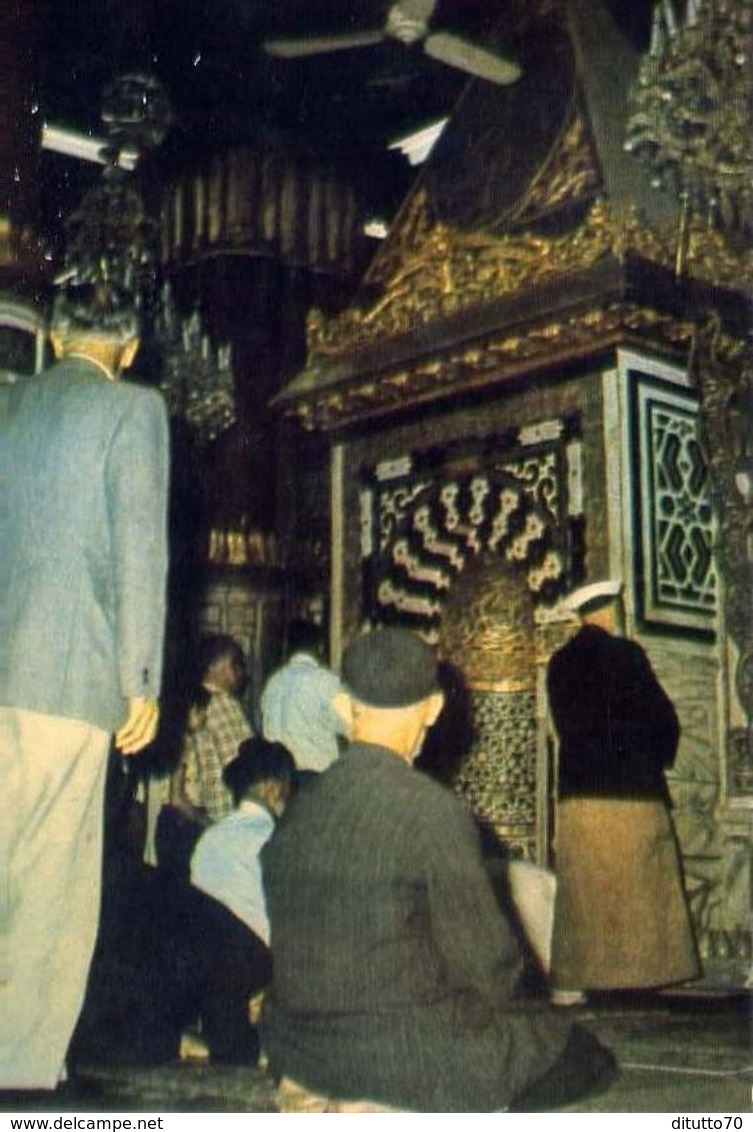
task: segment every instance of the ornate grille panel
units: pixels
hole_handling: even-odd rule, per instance
[[[572,499],[580,496],[580,443],[573,423],[557,420],[489,441],[483,451],[452,450],[434,451],[386,462],[367,474],[361,500],[361,536],[364,571],[364,607],[373,620],[399,620],[436,633],[449,592],[469,560],[485,553],[497,557],[519,575],[535,603],[552,604],[582,572],[581,515],[573,512]]]
[[[529,856],[536,834],[536,714],[535,693],[484,691],[472,689],[471,696],[475,736],[474,748],[460,769],[455,782],[456,789],[466,798],[475,812],[486,820],[493,829],[510,844],[524,848]]]
[[[645,623],[712,632],[716,608],[717,582],[713,553],[715,527],[708,470],[699,438],[699,407],[696,395],[640,373],[632,372],[633,480],[637,508],[636,549],[637,606]]]
[[[398,622],[419,628],[439,642],[442,653],[460,672],[467,690],[472,736],[469,750],[453,777],[454,787],[495,833],[533,859],[536,851],[537,817],[536,773],[537,741],[535,618],[583,577],[583,534],[580,421],[553,419],[471,443],[426,450],[364,468],[360,521],[365,613],[376,622]],[[456,752],[440,751],[442,761]]]

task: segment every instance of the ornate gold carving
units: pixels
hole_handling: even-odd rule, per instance
[[[457,232],[438,222],[430,226],[418,248],[394,271],[383,294],[367,309],[352,307],[328,322],[316,312],[309,321],[309,353],[312,361],[375,344],[387,337],[399,335],[481,303],[524,290],[563,275],[589,267],[615,247],[615,226],[603,202],[594,204],[581,228],[562,236],[542,236],[530,231],[498,238]],[[424,224],[426,215],[417,211],[415,219]]]
[[[735,247],[716,229],[707,217],[692,213],[687,219],[684,235],[683,273],[686,277],[738,291],[748,291],[753,281],[753,253],[749,248]],[[669,230],[657,231],[638,224],[630,227],[629,249],[651,261],[673,269],[677,269],[677,233]]]
[[[422,247],[436,223],[436,219],[431,208],[428,194],[425,188],[421,187],[410,196],[398,215],[394,227],[398,234],[397,240],[390,238],[376,256],[365,277],[366,282],[372,284],[384,284],[400,269],[403,260]]]
[[[484,554],[469,558],[453,585],[440,630],[440,649],[444,656],[462,658],[463,673],[472,686],[504,685],[507,691],[535,690],[533,609],[529,594],[512,570],[493,554]]]
[[[341,422],[388,410],[404,403],[406,387],[414,400],[428,399],[442,392],[473,388],[579,352],[587,352],[622,341],[650,337],[653,343],[684,352],[689,351],[694,331],[694,324],[633,304],[614,304],[560,320],[451,350],[442,357],[419,361],[411,367],[384,371],[376,378],[352,379],[347,387],[326,391],[316,391],[288,408],[308,428],[329,428]]]
[[[309,363],[312,368],[332,358],[355,352],[470,308],[587,270],[609,253],[621,260],[631,251],[660,265],[675,268],[676,233],[655,231],[643,224],[635,211],[612,210],[604,201],[594,202],[581,226],[561,236],[546,236],[529,231],[497,237],[464,233],[431,221],[428,203],[420,193],[408,217],[409,241],[420,234],[415,250],[396,265],[381,296],[367,308],[352,307],[330,321],[314,310],[309,317]],[[741,289],[753,278],[753,252],[736,252],[715,229],[695,217],[689,225],[687,275],[715,284]]]
[[[718,4],[688,0],[682,20],[677,14],[675,0],[661,0],[655,6],[650,49],[642,61],[631,96],[631,111],[627,124],[625,148],[641,157],[652,167],[655,186],[675,190],[689,210],[713,214],[717,222],[727,230],[749,234],[753,223],[753,187],[750,180],[753,163],[750,54],[752,22],[750,0],[722,0]],[[679,248],[678,266],[683,267],[684,249]]]
[[[511,219],[516,223],[531,221],[547,213],[551,213],[565,204],[578,201],[596,193],[601,186],[601,177],[597,158],[583,114],[578,110],[571,118],[554,147],[550,156],[534,179]]]

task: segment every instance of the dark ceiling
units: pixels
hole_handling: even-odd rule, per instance
[[[388,144],[404,134],[450,112],[467,83],[464,73],[429,58],[418,44],[407,47],[393,39],[367,48],[296,60],[274,59],[261,50],[264,39],[288,34],[299,37],[382,27],[391,4],[384,0],[36,0],[41,19],[40,102],[46,120],[101,134],[99,112],[101,91],[110,79],[128,70],[146,70],[162,80],[175,110],[175,124],[164,146],[178,153],[219,145],[253,141],[261,133],[277,133],[288,143],[346,161],[374,210],[388,216],[395,211],[414,173],[404,156],[387,150]],[[504,18],[509,0],[438,0],[431,26],[454,31],[504,49]],[[72,160],[46,157],[56,214],[63,196],[75,196],[96,169],[74,169]],[[636,45],[645,45],[650,23],[651,0],[606,0]]]
[[[406,48],[394,40],[364,49],[293,61],[273,59],[262,51],[263,39],[286,34],[301,36],[382,27],[390,4],[381,0],[235,0],[39,0],[46,11],[44,91],[47,104],[66,118],[96,123],[96,96],[106,81],[120,71],[137,68],[152,71],[164,82],[177,110],[177,130],[199,135],[248,136],[257,128],[272,126],[329,145],[363,142],[398,131],[418,117],[444,112],[462,87],[464,75],[427,58],[419,47]],[[504,9],[504,0],[440,0],[433,24],[483,36]]]

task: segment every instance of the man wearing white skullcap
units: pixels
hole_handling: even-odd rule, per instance
[[[558,738],[558,799],[555,846],[558,881],[552,949],[552,1000],[557,1005],[573,1005],[583,1000],[583,991],[662,987],[698,977],[698,960],[686,902],[664,771],[673,765],[679,737],[678,717],[640,645],[621,636],[624,620],[620,581],[610,579],[583,586],[565,599],[565,606],[580,618],[580,629],[550,660],[547,682],[550,707]]]

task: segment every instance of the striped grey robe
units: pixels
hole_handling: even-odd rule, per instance
[[[504,1110],[514,1095],[547,1071],[562,1051],[570,1027],[546,1008],[528,1008],[513,998],[521,958],[510,926],[498,907],[483,865],[476,826],[458,797],[381,747],[353,743],[338,761],[294,799],[264,851],[263,864],[272,935],[274,980],[265,1000],[263,1039],[274,1074],[287,1076],[317,1092],[342,1098],[369,1098],[401,1108],[433,1112]]]

